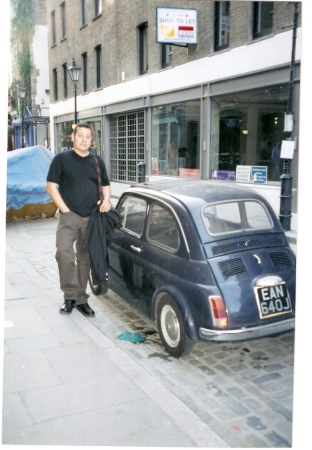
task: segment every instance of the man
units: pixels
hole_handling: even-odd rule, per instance
[[[186,149],[185,144],[184,141],[178,149],[178,169],[181,168],[185,168],[186,166],[186,157],[188,157],[187,147]]]
[[[272,180],[279,180],[280,176],[280,152],[281,152],[280,148],[280,144],[278,141],[273,149],[271,155],[273,166]]]
[[[90,267],[90,255],[82,251],[82,246],[89,218],[94,207],[98,204],[101,213],[107,213],[111,208],[110,197],[111,191],[110,184],[104,162],[101,158],[97,156],[101,173],[100,177],[104,199],[101,204],[99,197],[99,189],[97,169],[94,155],[90,150],[92,139],[92,128],[87,124],[78,123],[72,134],[73,150],[58,153],[52,160],[47,177],[47,191],[55,204],[59,209],[59,221],[56,234],[56,259],[58,264],[61,289],[64,293],[64,303],[59,310],[61,314],[70,314],[74,306],[83,314],[87,316],[94,316],[94,312],[87,302],[89,296],[86,292]]]

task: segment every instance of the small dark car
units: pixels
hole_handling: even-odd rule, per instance
[[[295,256],[288,243],[280,223],[268,202],[252,190],[228,181],[183,180],[136,184],[122,194],[116,206],[122,217],[122,227],[109,244],[109,287],[123,298],[138,308],[152,320],[156,320],[161,340],[165,348],[172,356],[179,357],[190,353],[196,341],[232,341],[252,339],[288,331],[294,328],[295,316]],[[93,292],[98,293],[97,287],[91,284]]]

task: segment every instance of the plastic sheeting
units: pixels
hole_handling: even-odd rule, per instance
[[[52,160],[54,156],[52,152],[43,146],[40,145],[11,151],[7,153],[7,190],[6,209],[12,208],[17,210],[28,204],[44,204],[52,201],[46,190],[46,180],[48,171]]]

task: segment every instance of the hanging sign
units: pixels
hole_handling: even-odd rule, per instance
[[[156,43],[179,45],[197,44],[197,10],[193,9],[188,9],[168,8],[156,7]]]

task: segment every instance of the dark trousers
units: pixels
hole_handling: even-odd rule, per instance
[[[86,292],[90,267],[90,258],[88,253],[82,253],[82,247],[83,241],[89,218],[90,217],[82,217],[71,211],[67,213],[60,213],[59,217],[59,221],[56,234],[56,246],[57,250],[55,256],[58,264],[61,290],[64,292],[64,300],[71,299],[76,300],[77,304],[82,304],[87,302],[89,296]]]

